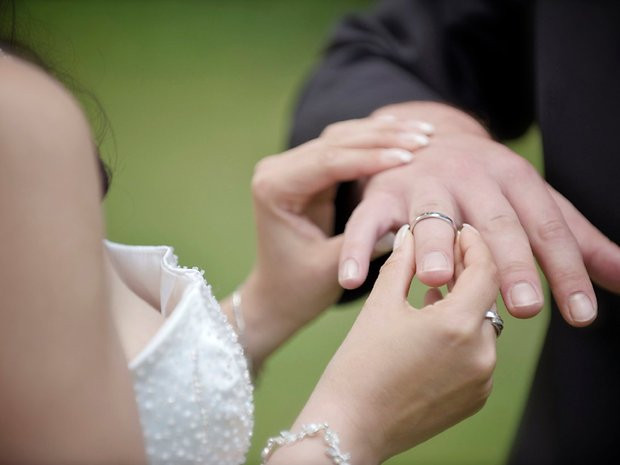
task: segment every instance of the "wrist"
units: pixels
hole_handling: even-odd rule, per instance
[[[242,315],[244,328],[242,342],[247,355],[251,361],[256,373],[268,356],[272,353],[294,333],[298,326],[296,322],[292,321],[291,312],[280,308],[281,303],[270,297],[277,292],[268,288],[257,275],[254,271],[239,288],[237,292],[240,299],[237,311]],[[234,327],[238,326],[231,297],[222,301],[222,306],[229,320]]]
[[[435,134],[465,133],[490,138],[490,134],[481,122],[473,116],[462,110],[450,105],[442,103],[429,101],[413,101],[390,105],[377,109],[372,115],[393,115],[399,118],[411,119],[424,121],[432,124],[435,128]]]
[[[326,423],[309,423],[298,425],[298,422],[290,432],[282,432],[279,437],[270,439],[270,441],[278,440],[283,443],[282,438],[293,436],[293,440],[289,439],[275,450],[264,464],[269,465],[332,465],[336,464],[357,465],[378,465],[379,462],[363,452],[364,448],[362,442],[356,447],[351,438],[343,435],[332,424]],[[324,429],[310,436],[305,433],[309,430]],[[306,436],[299,441],[299,436]],[[268,441],[268,447],[273,445]]]
[[[304,425],[320,422],[328,423],[330,429],[337,433],[341,452],[350,454],[349,464],[354,465],[375,465],[381,463],[383,449],[380,445],[380,431],[376,431],[374,436],[367,431],[368,419],[363,422],[356,420],[356,414],[360,411],[351,411],[345,403],[332,401],[315,391],[293,425],[291,431],[296,432],[301,430]],[[320,465],[319,464],[333,465],[333,463],[325,454],[325,444],[320,437],[311,439],[280,449],[274,456],[274,462],[268,462],[269,465],[277,465],[287,463]],[[307,461],[301,461],[302,456]]]

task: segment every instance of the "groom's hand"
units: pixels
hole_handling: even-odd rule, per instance
[[[586,326],[596,318],[596,299],[588,273],[598,283],[615,292],[620,291],[620,248],[600,233],[565,199],[548,185],[527,161],[501,144],[494,142],[476,121],[458,110],[440,104],[423,102],[394,105],[381,109],[377,113],[403,119],[424,120],[435,124],[435,133],[432,143],[420,151],[411,165],[376,175],[366,184],[363,199],[352,215],[347,225],[340,260],[340,284],[349,290],[358,287],[366,278],[372,249],[377,239],[404,222],[413,222],[417,216],[430,211],[439,212],[453,218],[457,224],[467,222],[478,228],[490,248],[500,270],[501,292],[508,309],[515,317],[525,318],[538,314],[543,304],[543,293],[534,258],[538,259],[565,320],[575,326]],[[414,231],[416,239],[416,264],[420,280],[431,287],[446,284],[453,275],[453,252],[454,232],[449,223],[440,219],[430,218],[417,224]]]

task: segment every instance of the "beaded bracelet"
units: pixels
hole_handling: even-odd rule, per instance
[[[232,294],[232,309],[234,320],[238,335],[238,337],[242,345],[245,346],[244,342],[245,330],[245,323],[241,307],[242,300],[240,291],[237,288]]]
[[[239,342],[243,349],[246,360],[248,365],[248,369],[251,375],[254,373],[252,361],[248,354],[245,338],[245,333],[246,327],[242,309],[242,301],[240,289],[236,289],[232,294],[232,298],[231,299],[233,316]]]
[[[294,433],[290,431],[282,431],[279,436],[268,439],[267,443],[261,454],[262,461],[262,465],[265,465],[267,461],[278,448],[286,445],[290,445],[301,441],[307,438],[315,437],[322,432],[324,442],[327,447],[325,453],[332,461],[336,465],[350,465],[350,453],[343,453],[340,449],[340,441],[336,432],[329,428],[328,423],[311,423],[302,425],[300,433]]]

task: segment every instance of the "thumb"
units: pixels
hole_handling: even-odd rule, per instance
[[[477,230],[469,225],[465,224],[457,237],[462,252],[463,270],[457,279],[451,291],[440,304],[448,306],[452,305],[474,315],[488,310],[497,298],[499,286],[498,273],[490,251]]]
[[[413,277],[415,273],[415,266],[414,239],[408,224],[401,227],[396,236],[394,243],[394,250],[382,267],[371,293],[371,297],[376,297],[393,300],[395,298],[407,298]]]

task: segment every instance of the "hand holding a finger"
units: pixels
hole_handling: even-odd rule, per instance
[[[256,167],[252,183],[257,233],[257,259],[253,270],[241,289],[249,349],[258,362],[294,332],[336,301],[342,291],[337,280],[337,264],[342,240],[341,236],[333,237],[334,197],[338,183],[363,178],[410,163],[414,156],[412,152],[429,141],[423,133],[424,125],[381,119],[368,119],[341,122],[328,128],[321,137],[282,154],[268,157],[260,161]]]
[[[383,267],[374,288],[347,337],[331,361],[292,430],[310,422],[326,421],[340,436],[343,451],[350,451],[353,464],[375,464],[416,445],[474,413],[484,404],[490,392],[495,361],[496,336],[493,327],[485,318],[485,312],[493,305],[498,294],[496,271],[491,255],[477,232],[472,227],[465,227],[459,235],[454,253],[457,258],[458,277],[451,292],[442,300],[438,296],[430,297],[428,305],[420,309],[412,308],[406,299],[415,270],[415,249],[413,237],[406,227],[397,234],[395,250]],[[317,463],[292,460],[292,456],[309,456],[321,446],[308,441],[275,455],[273,465],[281,463]]]

